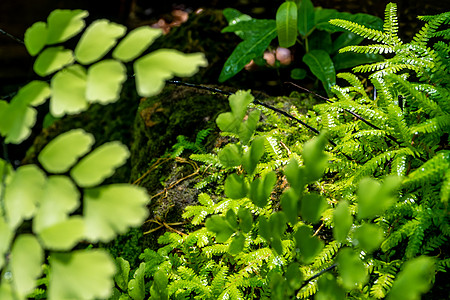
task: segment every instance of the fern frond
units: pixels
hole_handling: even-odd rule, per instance
[[[440,192],[440,198],[441,202],[447,204],[449,200],[450,196],[450,169],[447,169],[445,173]]]
[[[385,168],[384,164],[388,161],[394,158],[398,151],[396,150],[392,150],[394,151],[390,151],[384,152],[374,157],[365,163],[363,166],[359,168],[355,174],[354,181],[355,183],[360,181],[364,176],[368,176],[372,175],[376,172],[382,170],[386,169]]]
[[[322,267],[325,263],[332,261],[341,246],[341,244],[336,241],[331,241],[329,244],[324,247],[320,253],[315,258],[312,265],[313,268],[318,269]]]
[[[343,28],[360,36],[364,38],[367,38],[375,41],[379,41],[388,44],[387,41],[388,38],[384,32],[366,27],[366,26],[355,23],[347,20],[337,19],[333,19],[328,22],[334,25]]]
[[[223,166],[220,161],[217,155],[210,153],[206,153],[208,154],[191,154],[189,158],[195,161],[201,162],[210,165],[212,165],[218,168],[222,168]]]
[[[397,6],[396,4],[391,2],[387,4],[385,11],[385,17],[383,27],[384,33],[385,33],[387,37],[387,41],[385,43],[389,45],[395,46],[402,43],[399,37],[398,36],[398,27],[397,10]]]
[[[444,132],[449,132],[450,130],[450,115],[444,115],[429,119],[424,122],[412,127],[409,129],[411,134],[416,134],[420,133],[429,134],[441,134]]]
[[[438,248],[446,243],[448,238],[444,235],[442,234],[431,237],[425,244],[422,245],[422,251],[420,251],[424,254],[427,254]]]
[[[395,47],[388,45],[383,45],[379,44],[381,45],[371,45],[363,46],[359,45],[347,46],[339,50],[339,53],[350,52],[368,54],[388,54],[396,52]]]
[[[282,153],[279,142],[276,138],[272,136],[267,136],[269,137],[266,137],[264,145],[265,145],[265,150],[266,152],[272,160],[280,160],[283,158]]]
[[[229,269],[227,266],[223,266],[214,274],[214,278],[211,283],[211,288],[213,296],[217,297],[219,295],[224,291],[224,288],[227,281],[227,278]]]

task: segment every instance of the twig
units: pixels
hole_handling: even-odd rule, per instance
[[[0,28],[0,33],[1,33],[14,40],[19,43],[24,45],[25,44],[23,40],[7,32]]]

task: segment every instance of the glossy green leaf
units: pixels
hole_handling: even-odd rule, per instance
[[[250,187],[249,197],[255,205],[263,209],[267,204],[268,200],[270,196],[277,179],[275,172],[270,172],[266,174],[261,178],[257,178],[252,181]]]
[[[303,192],[304,188],[306,184],[306,178],[305,169],[301,167],[300,168],[296,159],[292,158],[289,162],[284,169],[284,173],[292,189],[294,189],[297,194],[297,195],[301,195]]]
[[[0,216],[0,269],[2,269],[5,262],[5,254],[9,249],[13,236],[13,232],[5,221],[3,216]]]
[[[48,29],[47,44],[54,44],[63,42],[76,35],[85,27],[85,23],[84,18],[88,16],[88,12],[83,10],[65,10],[57,9],[52,11],[47,19]]]
[[[410,260],[405,263],[402,271],[399,273],[397,278],[394,282],[391,290],[388,295],[387,299],[392,300],[413,300],[420,299],[422,294],[426,293],[430,288],[433,282],[435,269],[434,265],[434,261],[431,257],[421,256]]]
[[[46,45],[48,32],[47,28],[47,24],[44,22],[36,22],[30,27],[25,31],[24,40],[25,46],[30,55],[33,56],[37,55],[44,47]]]
[[[242,21],[247,21],[252,19],[249,15],[241,13],[241,12],[235,9],[231,8],[225,8],[222,12],[228,22],[228,25],[232,25]],[[249,32],[241,31],[235,31],[235,34],[241,38],[245,40],[248,36]]]
[[[60,71],[54,75],[51,81],[51,85],[52,93],[50,103],[50,112],[55,117],[61,117],[67,114],[75,114],[87,109],[88,103],[85,96],[86,92],[86,71],[81,65],[72,65]]]
[[[251,212],[248,208],[242,207],[240,207],[238,211],[239,225],[240,229],[245,233],[249,233],[251,231],[253,222],[253,217]]]
[[[74,184],[68,177],[60,175],[49,176],[43,189],[43,193],[35,216],[33,219],[33,232],[39,233],[46,228],[64,221],[68,219],[68,215],[70,214],[79,207],[80,194],[77,188]]]
[[[219,151],[218,156],[219,159],[222,164],[226,167],[235,167],[240,165],[242,160],[241,156],[241,152],[239,148],[236,144],[227,144],[224,148]]]
[[[75,49],[75,56],[77,61],[84,65],[92,63],[100,59],[116,45],[118,39],[124,35],[126,31],[126,27],[122,25],[111,22],[109,20],[101,19],[93,22],[85,31],[79,41]]]
[[[78,216],[74,216],[53,225],[46,227],[40,231],[38,235],[46,249],[58,251],[64,251],[72,249],[78,242],[84,238],[85,233],[84,222],[82,218]]]
[[[36,281],[42,272],[42,265],[44,256],[44,252],[43,250],[34,236],[30,234],[22,234],[17,237],[14,243],[11,251],[10,262],[11,270],[13,278],[13,282],[14,290],[22,297],[23,297],[32,292],[36,286]]]
[[[36,120],[37,112],[35,109],[28,106],[13,99],[13,100],[10,104],[5,101],[0,100],[0,134],[5,137],[5,143],[10,143],[19,144],[30,136],[31,132],[31,127],[35,124]]]
[[[50,97],[51,91],[48,83],[43,81],[34,80],[29,83],[21,88],[13,99],[12,102],[16,101],[22,104],[27,105],[37,106],[43,104]]]
[[[90,153],[79,162],[73,168],[70,173],[71,176],[80,187],[93,187],[103,182],[107,178],[114,174],[115,169],[119,167],[125,163],[129,156],[129,151],[125,145],[117,141],[109,142],[102,145],[97,148]]]
[[[116,264],[117,272],[115,276],[114,275],[114,279],[118,287],[123,291],[127,291],[128,287],[129,278],[130,266],[129,262],[121,257],[116,257]]]
[[[225,219],[225,218],[218,215],[214,215],[212,216],[206,220],[205,225],[207,229],[208,230],[212,232],[216,233],[216,241],[219,243],[223,243],[227,241],[231,236],[234,232],[233,228],[230,225]]]
[[[126,37],[122,39],[113,52],[112,56],[116,59],[126,62],[133,60],[143,53],[155,40],[163,34],[162,29],[158,28],[154,28],[146,26],[142,26],[135,29],[128,33]]]
[[[290,74],[291,78],[297,80],[301,80],[305,78],[307,74],[307,71],[305,69],[301,68],[295,68],[293,69],[292,69]]]
[[[108,298],[111,294],[114,283],[112,279],[116,270],[114,262],[106,252],[101,250],[93,250],[87,251],[83,250],[79,250],[68,253],[51,253],[49,260],[51,270],[48,297],[49,300],[69,299],[103,299]]]
[[[322,50],[312,50],[303,56],[303,62],[308,65],[311,71],[322,83],[324,87],[328,94],[332,94],[330,89],[332,86],[336,84],[336,74],[334,66],[332,61],[329,55],[326,51]]]
[[[78,159],[88,153],[95,141],[93,135],[84,131],[83,129],[73,129],[58,136],[49,142],[39,154],[38,159],[42,166],[48,171],[54,173],[63,173],[68,171],[75,163]]]
[[[310,193],[305,195],[302,199],[301,204],[301,217],[305,220],[309,222],[314,224],[319,221],[322,214],[326,209],[328,207],[326,199],[322,196],[318,194],[314,193]]]
[[[358,243],[361,248],[367,253],[371,253],[380,247],[384,237],[383,229],[374,224],[365,223],[355,230],[354,236]]]
[[[370,178],[365,178],[360,181],[357,194],[358,198],[358,211],[357,215],[358,219],[371,218],[382,213],[397,200],[394,194],[400,185],[402,178],[398,176],[387,176],[382,184],[375,180]]]
[[[84,205],[83,209],[85,218],[86,236],[89,241],[94,242],[100,241],[104,242],[108,242],[113,239],[116,235],[125,233],[131,227],[140,226],[149,213],[146,207],[149,201],[149,197],[145,189],[127,184],[113,184],[109,185],[85,190],[84,197]]]
[[[297,14],[298,10],[295,2],[288,1],[281,4],[278,9],[276,15],[277,35],[278,33],[279,46],[287,48],[292,46],[295,44],[297,37]]]
[[[315,181],[321,178],[328,164],[328,155],[324,151],[325,146],[327,142],[326,134],[322,133],[321,134],[306,142],[303,147],[303,154],[304,163],[308,177],[308,181]]]
[[[315,24],[315,19],[314,7],[311,1],[312,0],[302,0],[298,8],[298,30],[299,32],[302,36],[304,38],[308,36],[313,28]]]
[[[132,299],[135,300],[143,300],[145,296],[145,283],[144,279],[145,273],[145,262],[142,262],[137,269],[134,274],[134,278],[129,281],[128,286],[128,292]]]
[[[252,110],[248,115],[248,116],[247,120],[246,120],[240,124],[239,131],[239,137],[242,144],[247,145],[249,142],[255,131],[260,118],[260,111],[258,110]]]
[[[270,44],[271,41],[276,37],[277,33],[276,22],[273,20],[251,20],[247,21],[242,21],[227,27],[221,32],[229,32],[245,29],[254,25],[259,30],[252,31],[245,40],[240,43],[234,50],[225,63],[219,77],[219,82],[224,82],[238,73],[254,58],[262,56],[264,52]]]
[[[229,175],[226,179],[224,187],[225,189],[225,194],[228,198],[235,199],[240,199],[246,197],[248,189],[248,186],[244,179],[243,175],[238,175],[234,173]]]
[[[26,219],[30,219],[35,213],[37,204],[40,200],[43,194],[43,188],[46,182],[46,178],[44,174],[37,166],[31,164],[19,167],[11,177],[9,184],[5,187],[4,201],[4,205],[8,223],[11,229],[15,229]]]
[[[339,202],[339,203],[333,212],[333,220],[334,224],[333,229],[333,235],[337,242],[344,242],[353,223],[353,218],[350,211],[348,202],[344,200]]]
[[[300,199],[299,194],[292,188],[288,188],[290,189],[285,190],[282,195],[281,198],[281,205],[283,209],[284,214],[285,213],[288,220],[291,224],[296,224],[298,220],[299,214]]]
[[[360,44],[364,39],[364,38],[352,32],[349,31],[341,33],[333,42],[332,50],[332,54],[333,53],[340,51],[338,50],[347,46],[356,45]]]
[[[239,254],[244,249],[245,241],[245,236],[238,232],[237,235],[234,236],[231,243],[230,244],[228,249],[228,253],[235,255]]]
[[[322,50],[330,54],[332,53],[332,43],[331,34],[327,32],[318,30],[313,32],[312,33],[308,39],[309,51],[316,50]]]
[[[87,73],[86,96],[87,100],[92,103],[98,102],[102,104],[106,104],[116,102],[119,98],[123,83],[127,78],[125,66],[120,62],[113,60],[104,60],[93,65],[89,68]]]
[[[33,68],[36,74],[43,77],[53,73],[74,62],[74,59],[72,50],[65,49],[61,46],[53,47],[47,48],[41,53],[40,53],[35,62]]]
[[[308,264],[312,262],[316,256],[321,251],[324,246],[324,243],[316,237],[313,237],[312,234],[311,229],[304,225],[301,225],[294,234],[294,239],[295,237],[296,244],[300,251],[301,259],[303,263]]]
[[[207,61],[203,53],[194,53],[186,54],[173,49],[159,49],[136,60],[134,64],[134,68],[136,77],[136,82],[138,94],[143,97],[147,97],[155,95],[159,93],[165,85],[165,81],[170,79],[174,76],[185,77],[191,76],[198,72],[199,67],[203,67],[207,66]]]
[[[265,150],[264,147],[264,138],[262,137],[256,137],[252,142],[250,149],[246,152],[244,154],[242,159],[242,163],[244,168],[248,175],[249,174],[253,174],[259,161],[263,155]]]
[[[383,55],[369,53],[363,54],[365,53],[356,53],[346,52],[344,53],[340,53],[336,55],[332,59],[336,70],[339,70],[348,68],[352,68],[359,65],[377,62],[383,61],[384,59]]]
[[[367,269],[364,264],[361,260],[356,252],[349,248],[344,248],[339,251],[337,258],[338,266],[338,270],[340,275],[342,279],[342,285],[347,289],[354,289],[361,286],[366,282],[368,278],[368,274]]]

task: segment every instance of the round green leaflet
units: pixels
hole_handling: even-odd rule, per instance
[[[6,101],[0,101],[0,131],[1,135],[6,136],[5,141],[7,143],[13,143],[17,144],[28,138],[31,133],[31,127],[35,124],[37,112],[34,108],[29,107],[23,104],[16,101],[12,101],[9,105]]]
[[[70,172],[71,176],[80,187],[92,187],[98,185],[105,179],[114,174],[116,168],[124,164],[126,160],[129,156],[129,152],[126,146],[116,140],[102,145],[94,150],[80,161]]]
[[[68,177],[60,175],[49,176],[44,188],[44,192],[35,216],[33,219],[33,232],[40,233],[43,229],[59,223],[68,219],[68,215],[74,211],[79,205],[80,193],[72,181]]]
[[[81,156],[85,155],[91,148],[94,143],[94,137],[90,134],[81,129],[74,129],[58,136],[48,143],[38,155],[38,160],[47,171],[54,173],[63,173],[69,170]]]
[[[46,178],[43,172],[36,165],[26,165],[18,168],[13,175],[5,189],[4,200],[5,210],[8,222],[11,229],[16,229],[24,219],[30,219],[35,213],[37,204],[41,199],[43,192],[43,188],[46,182]]]
[[[66,220],[51,226],[47,227],[40,232],[38,236],[44,246],[48,249],[58,251],[64,251],[72,249],[79,241],[83,239],[85,231],[84,222],[81,216],[74,216]]]
[[[73,65],[59,71],[52,79],[51,84],[52,94],[50,102],[50,112],[55,117],[61,117],[67,114],[75,114],[85,110],[88,106],[88,103],[85,97],[86,85],[86,72],[84,68],[79,65]]]
[[[87,77],[86,96],[87,100],[92,103],[97,102],[104,104],[115,102],[119,99],[122,86],[122,84],[127,78],[125,66],[118,61],[112,60],[104,60],[95,64],[88,69]]]
[[[51,91],[49,86],[47,82],[35,80],[29,83],[20,89],[16,96],[13,99],[23,104],[29,105],[36,106],[40,105],[44,103],[49,96],[50,98]]]
[[[75,49],[75,55],[78,62],[86,65],[94,62],[100,59],[114,47],[117,42],[117,39],[123,36],[126,31],[126,27],[103,19],[93,22],[86,30],[80,40]]]
[[[114,262],[107,253],[101,250],[92,250],[88,251],[82,250],[66,253],[52,253],[49,259],[52,272],[51,271],[48,295],[48,300],[73,299],[105,299],[110,297],[114,283],[112,279],[116,270]]]
[[[9,249],[13,236],[13,233],[4,219],[3,216],[0,216],[0,268],[1,270],[5,262],[5,254]]]
[[[41,275],[42,271],[41,265],[43,261],[43,250],[34,236],[30,234],[23,234],[16,239],[12,248],[11,255],[11,270],[13,277],[13,282],[14,290],[22,297],[24,297],[31,292],[32,292],[36,285],[36,279]]]
[[[205,58],[203,53],[197,53],[185,54],[173,49],[159,49],[138,59],[134,64],[134,68],[136,76],[137,91],[140,96],[147,97],[155,95],[159,93],[165,85],[165,81],[175,76],[186,77],[191,76],[197,72],[199,67],[207,65],[207,61]]]
[[[44,47],[46,45],[48,32],[47,28],[47,24],[44,22],[35,22],[31,27],[26,30],[24,37],[24,42],[28,52],[32,56],[34,56],[40,52]]]
[[[65,49],[61,46],[57,47],[51,47],[46,49],[41,53],[40,53],[35,62],[33,68],[36,74],[43,77],[63,68],[63,67],[68,65],[74,62],[74,59],[72,50]]]
[[[338,266],[338,270],[341,277],[343,286],[347,289],[352,289],[357,287],[363,284],[367,281],[368,277],[368,273],[366,267],[356,252],[350,248],[344,248],[339,251],[337,258]]]
[[[83,10],[62,10],[58,9],[53,11],[52,11],[47,19],[48,29],[47,44],[49,45],[63,42],[74,36],[80,32],[85,26],[84,18],[88,16],[88,12]]]
[[[89,189],[85,190],[84,201],[84,212],[86,228],[86,236],[89,241],[94,242],[108,242],[114,238],[117,234],[121,234],[126,232],[130,226],[138,226],[144,221],[148,214],[146,207],[149,201],[148,195],[145,190],[139,187],[127,184],[112,184],[114,185],[103,186],[99,188]]]
[[[156,39],[162,35],[162,30],[160,29],[144,26],[135,29],[128,33],[126,37],[120,42],[113,52],[113,57],[124,62],[128,62],[134,59],[144,52]]]

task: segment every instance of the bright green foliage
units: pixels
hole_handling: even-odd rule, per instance
[[[44,168],[49,171],[55,173],[63,173],[68,171],[70,167],[74,165],[78,158],[85,155],[91,148],[94,142],[93,136],[81,129],[75,129],[62,134],[49,142],[39,154],[38,159]]]
[[[353,250],[349,248],[344,248],[340,250],[337,258],[339,274],[341,275],[342,281],[343,286],[347,289],[353,289],[359,287],[367,281],[367,271],[366,267],[359,257],[357,253]]]
[[[0,160],[0,273],[0,299],[25,299],[29,297],[56,299],[105,299],[113,295],[113,277],[117,269],[110,256],[103,250],[90,248],[79,244],[82,240],[94,243],[110,241],[133,226],[140,226],[148,214],[146,206],[150,199],[143,188],[127,184],[98,185],[114,173],[117,168],[124,164],[129,155],[128,149],[120,142],[110,142],[93,149],[94,139],[92,135],[80,129],[74,129],[60,135],[48,143],[38,155],[38,161],[45,171],[33,164],[21,166],[14,170],[8,161]],[[25,32],[25,45],[30,54],[37,57],[34,64],[34,71],[41,76],[53,75],[49,84],[43,81],[33,81],[20,89],[10,102],[0,100],[0,131],[5,143],[19,143],[28,138],[36,120],[36,106],[44,104],[50,96],[50,112],[54,118],[85,111],[91,103],[107,104],[119,100],[122,86],[127,78],[125,63],[138,58],[162,32],[148,27],[135,29],[128,36],[124,26],[105,20],[94,21],[82,35],[74,51],[61,45],[46,47],[64,42],[80,33],[85,27],[84,18],[89,14],[82,10],[54,10],[45,22],[37,22]],[[187,55],[165,49],[147,55],[147,61],[137,61],[137,81],[148,80],[151,84],[158,82],[157,89],[151,90],[152,95],[159,92],[165,80],[175,75],[190,76],[207,63],[202,54],[195,53]],[[121,275],[120,289],[129,289],[132,299],[144,299],[144,263],[138,270],[134,279],[129,284],[126,263],[120,265]],[[248,233],[249,227],[249,215],[241,212],[242,225]],[[113,57],[102,60],[112,49]],[[161,282],[157,291],[163,294]],[[120,46],[113,50],[118,41]]]

